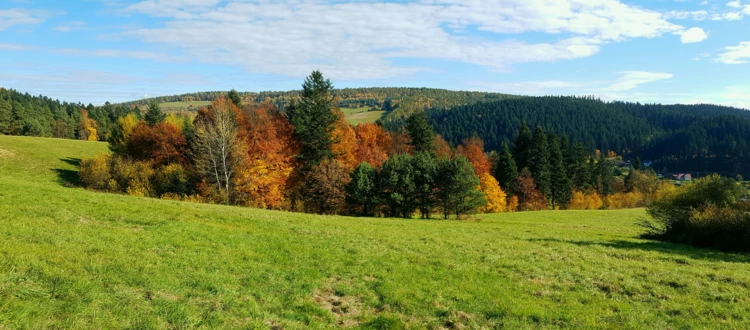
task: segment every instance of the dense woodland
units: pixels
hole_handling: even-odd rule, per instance
[[[653,168],[658,171],[709,173],[715,172],[730,176],[750,174],[750,147],[747,142],[750,138],[750,111],[711,105],[647,105],[617,102],[609,103],[590,98],[562,97],[532,97],[481,103],[456,107],[450,111],[430,110],[430,121],[437,133],[442,135],[451,143],[456,143],[468,137],[477,136],[483,139],[491,151],[516,138],[517,129],[522,122],[567,136],[573,141],[579,141],[588,148],[614,152],[633,159],[637,157],[653,162]]]

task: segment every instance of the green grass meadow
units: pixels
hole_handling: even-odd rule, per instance
[[[639,239],[638,220],[645,216],[644,210],[598,211],[559,211],[486,215],[465,221],[381,219],[320,216],[142,198],[89,191],[70,186],[76,179],[76,165],[80,158],[108,151],[105,143],[53,139],[0,136],[0,329],[72,328],[77,329],[295,329],[344,327],[386,329],[486,329],[501,328],[558,329],[750,329],[750,257]]]
[[[188,111],[189,109],[196,110],[199,108],[210,105],[211,101],[178,101],[174,102],[166,102],[160,103],[161,109],[166,112],[171,112]]]

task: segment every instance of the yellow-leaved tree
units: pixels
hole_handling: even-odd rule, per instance
[[[479,210],[483,213],[496,213],[505,212],[507,200],[506,202],[507,195],[501,188],[497,180],[493,176],[488,173],[485,173],[480,176],[480,189],[484,194],[487,204]]]

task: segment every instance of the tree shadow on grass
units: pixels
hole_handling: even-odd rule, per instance
[[[571,244],[584,247],[593,246],[597,246],[634,251],[642,251],[657,252],[667,254],[674,256],[676,255],[692,259],[699,260],[721,261],[739,263],[750,263],[750,255],[739,253],[732,253],[680,244],[656,241],[643,241],[639,242],[635,241],[616,240],[610,241],[583,241],[565,240],[554,238],[533,238],[527,240],[534,242],[550,242]]]
[[[61,168],[56,168],[58,169],[54,169],[58,176],[59,182],[63,185],[69,187],[75,187],[80,186],[80,180],[78,170],[74,170]],[[80,166],[81,160],[80,158],[61,158],[60,160],[68,164],[76,167],[76,168]]]

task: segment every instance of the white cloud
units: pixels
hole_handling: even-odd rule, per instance
[[[744,10],[743,8],[743,13],[747,15],[750,15],[750,5],[745,5]]]
[[[750,41],[746,42],[742,42],[737,46],[731,46],[725,48],[726,52],[718,55],[718,56],[714,61],[726,64],[742,64],[750,62]]]
[[[35,25],[43,23],[48,18],[54,14],[41,11],[34,11],[22,9],[8,9],[6,10],[0,10],[0,31],[2,31],[13,26],[20,25]]]
[[[478,88],[482,90],[525,95],[598,95],[613,100],[627,100],[638,99],[638,95],[642,96],[644,93],[629,92],[644,84],[672,78],[672,74],[666,73],[639,71],[622,71],[617,78],[600,81],[586,81],[582,82],[558,80],[530,81],[514,82],[499,82],[475,81],[466,83],[466,85]]]
[[[695,27],[682,33],[680,39],[683,44],[700,42],[706,40],[708,36],[703,29]]]
[[[611,92],[619,92],[632,90],[643,84],[649,83],[672,78],[674,74],[653,72],[637,71],[626,71],[621,73],[621,75],[617,81],[609,86],[602,89],[602,91]]]
[[[166,61],[184,61],[183,58],[163,53],[144,51],[133,51],[111,50],[84,50],[67,48],[65,49],[54,49],[53,52],[64,55],[90,56],[101,57],[112,57],[129,58],[145,60]]]
[[[711,20],[716,21],[734,21],[741,20],[743,17],[743,13],[740,11],[732,11],[734,12],[716,13],[711,16]]]
[[[38,49],[38,47],[31,45],[11,44],[6,44],[0,43],[0,50],[13,51],[27,51],[34,50]]]
[[[75,22],[70,22],[60,25],[55,28],[56,31],[63,32],[69,32],[73,31],[82,30],[86,25],[86,23],[81,21],[73,21]]]
[[[681,20],[690,19],[700,21],[708,19],[709,13],[705,10],[701,10],[697,11],[672,11],[664,13],[664,17],[667,19],[674,19]]]
[[[734,0],[736,1],[731,1],[726,4],[728,6],[734,8],[741,8],[741,2],[738,0]]]
[[[123,35],[138,38],[148,42],[174,46],[190,57],[205,63],[237,65],[252,73],[303,76],[313,69],[320,69],[334,79],[362,79],[401,76],[427,69],[421,67],[398,65],[400,59],[431,59],[476,64],[501,72],[518,63],[545,62],[582,58],[594,55],[606,44],[637,38],[655,38],[667,34],[684,32],[684,28],[669,22],[661,13],[627,5],[617,0],[497,0],[491,1],[427,0],[405,3],[358,1],[347,3],[330,0],[294,0],[247,2],[236,0],[148,0],[129,6],[127,11],[168,19],[163,26],[124,31]],[[530,43],[514,40],[513,35],[527,32],[545,33],[552,37],[547,42]],[[473,37],[452,32],[474,28],[494,35],[499,38]]]

